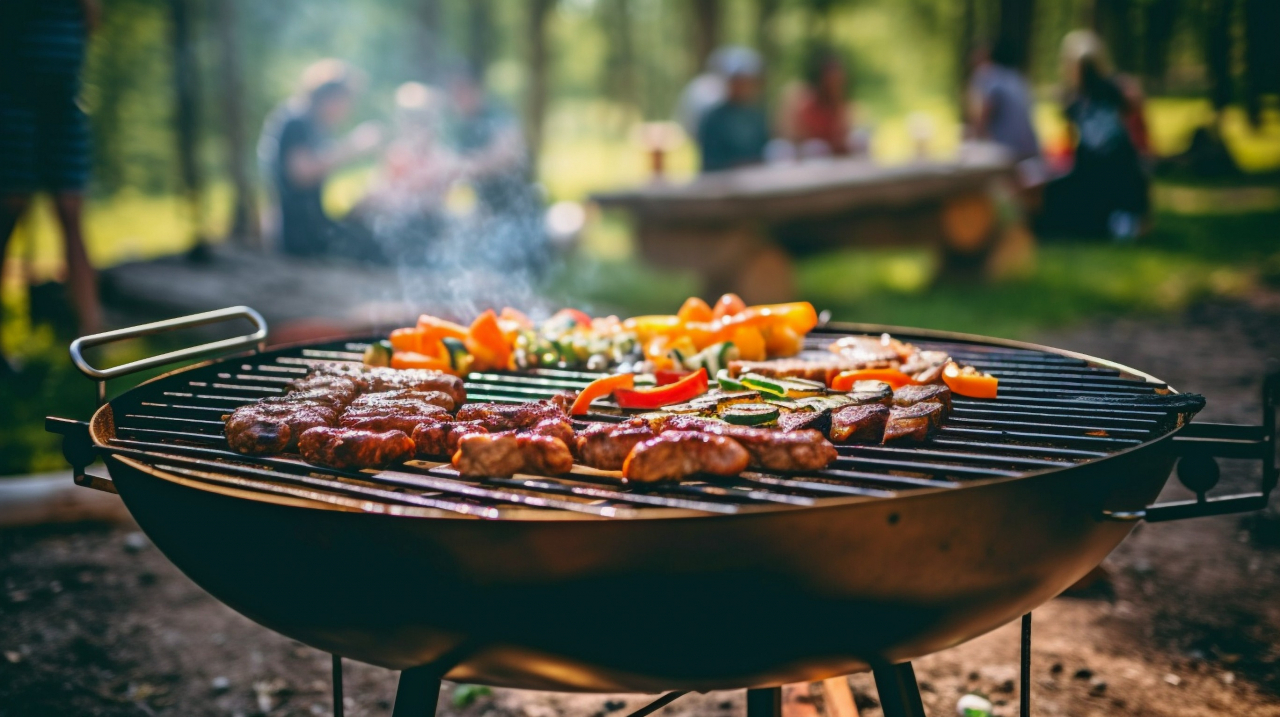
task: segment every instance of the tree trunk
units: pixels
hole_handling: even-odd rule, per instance
[[[179,166],[181,190],[185,197],[192,218],[195,243],[203,243],[201,227],[201,176],[197,159],[198,125],[198,92],[196,66],[191,37],[189,0],[170,0],[170,37],[173,66],[175,135]]]
[[[538,159],[542,142],[548,91],[548,70],[549,58],[547,36],[547,22],[556,0],[529,0],[528,6],[529,70],[529,77],[526,101],[526,135],[528,143],[530,164],[533,176],[537,176]]]
[[[961,0],[961,14],[957,44],[957,52],[956,75],[958,92],[959,114],[962,123],[968,124],[970,113],[968,90],[971,71],[971,59],[974,49],[976,26],[976,0]]]
[[[1094,15],[1094,29],[1103,40],[1117,69],[1126,72],[1134,72],[1137,68],[1137,51],[1140,44],[1135,28],[1133,5],[1132,0],[1095,0]]]
[[[720,44],[720,32],[721,8],[719,0],[692,0],[689,5],[693,15],[691,28],[693,32],[693,49],[696,68],[702,68],[707,59]]]
[[[1245,58],[1245,80],[1246,104],[1251,122],[1257,129],[1261,124],[1262,94],[1280,93],[1280,41],[1280,3],[1273,0],[1245,0],[1244,8]]]
[[[1205,62],[1210,80],[1210,96],[1215,112],[1219,113],[1230,103],[1233,93],[1231,70],[1231,12],[1234,4],[1233,0],[1208,0],[1205,9],[1205,17],[1202,26],[1202,38]]]
[[[440,0],[418,0],[417,52],[420,76],[429,81],[438,80],[441,74],[440,62],[444,57],[440,51],[440,45],[444,36],[442,10]]]
[[[1018,67],[1025,72],[1028,67],[1031,50],[1035,12],[1035,0],[999,0],[999,25],[997,36],[1014,43]]]
[[[774,25],[782,0],[759,0],[755,42],[763,61],[764,75],[769,92],[769,96],[773,97],[778,88],[776,79],[779,75],[775,68],[780,56]]]
[[[467,31],[468,37],[467,54],[470,67],[479,77],[483,77],[491,59],[493,28],[491,19],[492,9],[492,0],[467,0]]]
[[[214,21],[217,27],[217,39],[219,50],[221,87],[222,95],[220,99],[223,121],[229,172],[233,188],[232,219],[228,233],[233,240],[246,245],[257,244],[260,236],[255,207],[255,197],[249,169],[250,150],[245,125],[245,91],[236,23],[235,0],[215,0]]]

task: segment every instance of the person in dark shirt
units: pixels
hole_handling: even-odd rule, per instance
[[[88,33],[95,27],[99,7],[94,0],[9,0],[0,3],[0,276],[4,276],[3,263],[7,242],[36,191],[50,191],[64,240],[69,287],[82,334],[96,333],[100,329],[101,317],[95,272],[87,256],[82,230],[82,210],[90,166],[88,121],[78,104],[81,68],[84,62]],[[9,364],[0,353],[0,376],[13,373]]]
[[[382,132],[376,124],[364,122],[343,139],[335,140],[331,134],[345,122],[351,111],[356,87],[353,70],[343,62],[329,59],[317,62],[304,72],[302,93],[281,105],[268,117],[258,149],[259,158],[274,187],[278,203],[280,248],[286,253],[297,256],[345,256],[351,258],[374,258],[375,249],[354,227],[334,222],[324,211],[322,201],[323,185],[335,169],[372,153],[382,142]]]
[[[764,111],[759,104],[761,63],[754,53],[744,53],[735,61],[727,64],[725,71],[727,81],[726,98],[706,113],[699,123],[697,138],[701,152],[702,172],[712,172],[761,163],[770,137],[768,122]]]

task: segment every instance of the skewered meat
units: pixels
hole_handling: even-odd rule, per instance
[[[944,407],[944,413],[949,413],[952,406],[951,391],[945,384],[931,384],[929,385],[907,385],[894,390],[892,399],[893,405],[903,407],[921,403],[938,403]]]
[[[287,403],[271,403],[260,402],[237,408],[226,420],[224,430],[229,446],[240,453],[257,455],[289,452],[296,449],[299,437],[305,431],[313,427],[334,425],[337,421],[338,413],[333,407],[311,402]]]
[[[532,427],[547,418],[567,418],[566,412],[556,403],[551,401],[536,401],[518,404],[478,403],[464,405],[458,411],[457,416],[458,420],[471,420],[480,421],[483,426],[491,432],[497,432]]]
[[[458,421],[435,419],[417,425],[412,434],[418,456],[451,456],[457,449],[458,441],[465,435],[489,432],[477,421]]]
[[[683,431],[669,431],[636,444],[624,462],[623,474],[627,479],[642,482],[653,482],[665,480],[676,480],[698,473],[709,473],[719,475],[735,475],[746,469],[750,460],[747,450],[729,437],[707,433]]]
[[[579,461],[584,465],[603,470],[621,470],[629,453],[639,443],[655,436],[654,430],[642,422],[628,422],[616,425],[604,424],[592,424],[577,434],[576,441],[576,448]]]
[[[893,442],[916,443],[927,441],[940,426],[944,411],[942,403],[926,402],[907,406],[896,406],[892,408],[883,432],[883,443]]]
[[[573,465],[573,458],[567,446],[560,439],[541,435],[504,433],[498,434],[472,433],[461,438],[452,460],[454,466],[463,476],[509,476],[520,471],[546,475],[554,475],[569,472]]]
[[[404,432],[396,430],[381,432],[365,431],[346,428],[316,427],[305,431],[299,441],[299,452],[308,463],[340,469],[382,467],[411,458],[414,452],[414,443]]]
[[[885,434],[885,429],[891,410],[883,404],[873,403],[874,404],[844,406],[832,413],[829,435],[832,442],[841,443],[881,442]]]

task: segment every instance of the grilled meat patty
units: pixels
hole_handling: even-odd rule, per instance
[[[347,428],[317,427],[304,431],[299,442],[299,452],[308,463],[340,469],[380,468],[412,458],[414,451],[413,441],[402,431],[394,430],[383,432],[366,431]]]
[[[729,476],[738,474],[748,467],[750,455],[742,445],[728,437],[709,433],[688,431],[669,431],[638,443],[626,458],[622,470],[625,478],[640,482],[654,482],[666,480],[677,480],[699,473]]]
[[[941,403],[925,402],[906,406],[896,406],[891,409],[883,434],[883,443],[897,442],[910,443],[921,443],[927,441],[940,427],[945,409]]]
[[[238,408],[225,419],[224,432],[230,447],[237,452],[254,455],[275,454],[290,452],[296,449],[300,435],[309,428],[336,425],[339,412],[332,407],[314,402],[276,403],[257,402]]]
[[[839,408],[832,413],[829,435],[831,440],[836,443],[877,443],[882,441],[891,409],[879,402],[865,405],[852,405]]]
[[[554,475],[569,472],[573,465],[573,458],[567,446],[560,439],[544,435],[504,433],[496,434],[473,433],[462,436],[458,441],[457,450],[452,459],[453,466],[464,476],[509,476],[520,471],[544,475]]]

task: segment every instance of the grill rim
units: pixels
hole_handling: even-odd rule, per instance
[[[185,487],[232,497],[300,508],[376,514],[389,518],[430,518],[460,520],[494,519],[504,522],[542,522],[612,521],[618,519],[561,510],[498,506],[496,518],[460,514],[440,509],[378,504],[395,510],[368,511],[306,498],[275,495],[211,483],[183,476],[122,453],[111,440],[115,435],[113,404],[148,386],[182,374],[266,354],[301,350],[338,342],[368,342],[371,338],[367,333],[294,342],[271,346],[265,351],[251,351],[212,358],[160,374],[112,398],[97,409],[91,419],[89,433],[96,447],[108,457],[160,479]],[[842,507],[856,503],[904,500],[916,496],[1015,481],[1087,466],[1149,448],[1157,442],[1168,440],[1186,424],[1179,420],[1172,428],[1115,451],[1062,465],[1024,471],[1014,476],[998,476],[966,480],[953,487],[922,487],[892,496],[832,496],[819,498],[816,505],[794,505],[782,503],[739,504],[734,513],[718,514],[686,508],[648,507],[623,520],[727,519],[772,513]],[[1147,373],[1105,358],[1029,342],[965,333],[856,322],[830,322],[814,329],[805,340],[825,335],[888,334],[905,341],[934,341],[1035,352],[1083,361],[1093,366],[1114,370],[1167,390],[1171,394],[1180,393],[1173,386]],[[213,460],[201,460],[201,471],[216,472]],[[156,455],[155,463],[163,463],[165,459]]]

